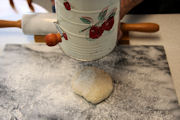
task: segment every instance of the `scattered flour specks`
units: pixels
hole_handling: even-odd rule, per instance
[[[91,62],[83,62],[77,61],[68,57],[61,52],[58,47],[52,48],[47,48],[45,45],[37,44],[31,45],[7,45],[5,49],[5,53],[0,59],[0,106],[0,119],[3,120],[120,120],[179,120],[180,116],[180,110],[172,82],[169,69],[163,46],[119,46],[112,53],[100,60]],[[89,103],[79,96],[74,94],[70,85],[74,75],[85,66],[95,66],[109,73],[112,77],[114,84],[114,91],[110,97],[96,106]],[[93,74],[91,71],[87,71],[87,76]],[[89,79],[90,83],[94,79]]]

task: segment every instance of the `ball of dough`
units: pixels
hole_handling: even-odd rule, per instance
[[[102,70],[98,69],[94,67],[87,67],[85,68],[77,74],[76,75],[74,79],[72,81],[72,88],[75,93],[83,97],[88,101],[94,104],[96,104],[102,101],[108,97],[111,93],[113,89],[112,79],[111,79],[110,75],[105,72]]]

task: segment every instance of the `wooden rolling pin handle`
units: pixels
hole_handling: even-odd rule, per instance
[[[21,28],[21,20],[16,21],[12,21],[0,20],[0,28],[13,27]]]
[[[59,33],[55,34],[51,34],[53,33],[46,35],[45,40],[46,44],[51,47],[56,45],[60,42],[62,42],[62,39],[60,38],[62,38],[60,34]]]
[[[145,32],[155,32],[159,31],[159,25],[154,23],[145,23],[131,24],[121,23],[121,30],[124,31],[130,31]]]

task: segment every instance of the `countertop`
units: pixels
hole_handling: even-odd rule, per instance
[[[5,47],[3,54],[0,58],[0,93],[1,97],[0,102],[0,116],[1,120],[121,120],[179,120],[180,116],[180,109],[174,87],[173,86],[168,64],[163,46],[120,46],[116,47],[114,51],[100,60],[88,62],[77,61],[67,56],[60,50],[58,46],[51,48],[43,44],[10,44]],[[112,78],[114,87],[111,95],[106,99],[100,103],[95,105],[88,103],[86,100],[72,92],[71,82],[75,74],[87,66],[92,66],[103,70],[109,74]]]
[[[179,56],[180,50],[180,14],[158,14],[156,15],[129,15],[124,18],[123,21],[132,23],[147,22],[154,22],[159,24],[160,26],[160,31],[156,33],[151,34],[139,33],[131,32],[130,37],[131,41],[130,44],[133,45],[163,45],[165,48],[166,53],[171,72],[173,79],[174,84],[178,98],[178,99],[180,103],[180,54]]]

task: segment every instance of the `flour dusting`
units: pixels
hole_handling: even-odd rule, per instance
[[[0,119],[3,120],[88,120],[102,120],[106,119],[109,120],[113,119],[132,120],[179,120],[180,116],[180,110],[170,74],[168,64],[165,55],[164,48],[161,46],[119,46],[110,54],[102,59],[97,61],[87,62],[81,62],[70,58],[63,54],[58,48],[54,48],[48,51],[43,45],[35,44],[31,45],[6,45],[5,52],[0,58]],[[114,90],[109,98],[96,106],[89,103],[81,97],[72,92],[71,81],[76,73],[86,66],[93,66],[101,69],[109,73],[112,77],[114,86]],[[94,79],[94,72],[90,70],[84,71],[85,76],[79,76],[79,82],[84,79],[88,84],[92,84]]]

